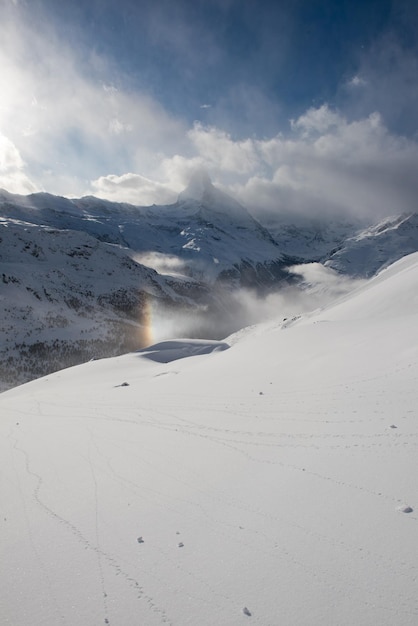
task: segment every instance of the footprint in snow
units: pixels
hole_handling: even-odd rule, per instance
[[[184,547],[184,543],[183,542],[179,542],[178,545],[179,549],[180,548]]]

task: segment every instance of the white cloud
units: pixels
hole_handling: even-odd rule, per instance
[[[278,137],[259,146],[259,152],[263,153],[274,171],[273,176],[268,180],[254,175],[238,192],[242,200],[253,206],[261,205],[257,202],[260,192],[273,211],[278,208],[309,212],[320,209],[337,212],[382,215],[397,212],[417,210],[416,200],[418,189],[414,164],[418,158],[418,145],[415,141],[395,136],[387,131],[378,113],[361,120],[350,122],[335,112],[324,117],[324,111],[319,111],[318,116],[311,111],[293,125],[296,132],[294,137],[285,139]],[[305,132],[314,127],[306,120],[320,120],[315,127],[315,134]],[[318,133],[320,127],[326,129]]]
[[[132,132],[133,128],[132,124],[125,124],[121,122],[118,118],[113,118],[109,123],[109,129],[112,134],[118,135],[125,132]]]
[[[346,84],[350,87],[354,87],[354,88],[363,86],[367,85],[367,81],[365,79],[358,75],[354,75]]]
[[[95,194],[101,197],[141,204],[173,202],[196,168],[205,167],[218,185],[238,198],[252,210],[308,212],[324,211],[370,213],[378,215],[417,209],[418,185],[415,169],[418,158],[418,145],[415,139],[402,137],[389,130],[381,113],[350,112],[350,118],[326,104],[309,109],[279,134],[264,137],[235,137],[221,128],[196,123],[191,127],[169,115],[159,103],[145,93],[125,90],[114,67],[96,53],[66,46],[47,23],[31,22],[25,15],[27,5],[21,2],[11,18],[0,21],[0,68],[2,79],[2,96],[0,102],[0,133],[7,137],[0,146],[0,184],[11,190],[32,191],[37,187],[65,195]],[[384,85],[384,78],[373,66],[364,63],[343,88],[347,97],[359,93],[364,101],[373,85]],[[271,111],[263,100],[248,98],[258,116]],[[399,79],[400,89],[417,67],[411,58],[407,69]],[[391,111],[401,96],[394,92]]]
[[[176,276],[183,275],[187,272],[187,263],[182,259],[176,256],[155,252],[147,252],[149,253],[137,254],[134,255],[134,260],[144,265],[151,267],[161,274]]]
[[[417,210],[418,183],[415,171],[418,160],[418,145],[416,141],[397,136],[389,132],[378,113],[374,113],[363,119],[350,122],[337,111],[325,106],[315,109],[310,109],[292,124],[290,133],[263,140],[252,138],[238,141],[219,129],[196,124],[189,132],[188,155],[163,156],[148,179],[135,174],[102,177],[94,182],[94,192],[103,197],[125,200],[139,204],[166,203],[174,200],[176,196],[187,184],[192,172],[203,167],[208,170],[216,184],[239,199],[253,212],[270,212],[366,214],[378,217],[404,211]]]
[[[129,173],[120,176],[112,175],[100,177],[92,182],[94,193],[97,197],[118,201],[127,202],[138,205],[164,204],[169,203],[174,201],[176,196],[169,186],[154,181],[137,174]]]
[[[0,172],[5,172],[9,170],[21,169],[24,164],[19,152],[13,143],[4,135],[0,134]]]
[[[34,192],[39,190],[36,186],[29,178],[24,171],[25,164],[19,152],[14,144],[7,137],[0,133],[0,187],[4,188],[13,193],[25,194]]]
[[[197,170],[208,167],[208,163],[201,157],[186,157],[177,154],[171,157],[160,157],[153,173],[155,178],[145,177],[138,174],[130,173],[119,176],[113,175],[102,176],[91,182],[92,189],[87,192],[106,199],[117,201],[124,201],[138,205],[167,204],[175,202],[179,193],[187,186],[192,175]]]
[[[195,154],[192,158],[178,155],[165,159],[158,171],[159,180],[169,181],[171,188],[178,190],[180,183],[187,184],[187,177],[192,169],[199,166],[207,168],[215,181],[226,191],[232,193],[252,210],[287,211],[310,213],[318,211],[380,215],[417,210],[418,183],[415,173],[415,164],[418,160],[418,145],[416,141],[397,136],[388,131],[379,113],[374,113],[363,119],[350,122],[338,112],[325,105],[315,109],[311,109],[291,124],[292,132],[287,135],[280,134],[272,138],[263,140],[251,138],[236,141],[229,135],[221,130],[196,124],[189,134]]]
[[[47,23],[31,22],[25,7],[0,17],[0,68],[2,79],[2,95],[0,105],[0,130],[8,136],[27,164],[28,175],[35,179],[45,179],[49,185],[49,191],[66,194],[76,194],[85,188],[87,179],[110,173],[122,174],[133,169],[146,173],[155,166],[155,154],[173,154],[185,137],[185,125],[167,114],[161,105],[147,94],[118,88],[113,85],[119,79],[114,70],[104,59],[93,53],[88,56],[85,50],[67,46]],[[77,188],[64,188],[68,181],[78,179]],[[50,177],[44,172],[52,170]]]
[[[166,180],[170,187],[178,193],[182,191],[187,186],[192,175],[197,170],[206,169],[211,170],[208,161],[201,156],[187,157],[177,154],[172,157],[164,158],[161,163],[158,169],[161,179]]]
[[[259,161],[258,155],[256,153],[256,145],[254,141],[249,139],[234,141],[229,134],[219,129],[211,127],[204,127],[200,123],[196,123],[192,129],[188,132],[188,136],[199,156],[209,164],[223,170],[239,174],[248,174],[253,171]]]
[[[326,103],[318,108],[311,108],[303,115],[299,117],[296,121],[292,120],[291,124],[294,129],[301,130],[305,135],[312,132],[323,133],[333,127],[337,126],[341,123],[341,119],[338,114],[330,109]]]

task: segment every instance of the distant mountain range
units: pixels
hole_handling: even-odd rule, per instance
[[[219,339],[238,328],[237,303],[232,296],[238,289],[245,288],[264,294],[296,284],[300,279],[290,268],[296,264],[316,261],[350,276],[368,277],[405,255],[418,250],[418,214],[397,216],[366,227],[361,222],[299,218],[295,221],[279,216],[260,223],[239,203],[212,185],[206,173],[197,173],[173,205],[141,207],[91,198],[69,199],[43,193],[21,196],[0,190],[0,390],[62,368],[94,358],[114,355],[143,347],[151,341],[150,328],[158,314],[178,320],[186,315],[192,318],[193,336]],[[181,322],[171,326],[171,332],[178,337],[182,330]]]

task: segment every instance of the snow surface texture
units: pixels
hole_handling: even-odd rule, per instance
[[[304,317],[272,322],[242,330],[226,340],[231,347],[161,364],[139,353],[88,363],[14,389],[0,396],[0,477],[2,500],[2,531],[0,535],[1,623],[14,626],[117,625],[237,626],[244,623],[262,626],[373,626],[414,625],[418,623],[417,564],[418,317],[418,253],[400,261],[336,305]],[[199,342],[184,341],[182,347],[191,354],[199,349]]]

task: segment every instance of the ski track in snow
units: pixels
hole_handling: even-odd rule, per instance
[[[25,497],[21,485],[20,479],[13,453],[11,456],[20,500],[23,508],[25,521],[31,546],[38,569],[38,573],[45,581],[45,587],[52,603],[55,619],[64,624],[68,624],[67,619],[60,609],[58,601],[52,589],[51,578],[43,558],[36,546],[27,509]],[[18,440],[13,435],[11,431],[8,437],[12,444],[12,449],[23,454],[27,473],[31,474],[28,468],[28,454],[18,447]],[[36,500],[35,491],[34,496]]]
[[[321,481],[329,481],[344,489],[360,491],[374,497],[383,498],[395,504],[399,503],[398,499],[386,494],[369,490],[363,486],[336,480],[330,476],[312,472],[303,467],[275,460],[259,458],[249,451],[255,447],[281,448],[305,447],[321,449],[320,440],[351,438],[362,443],[363,447],[382,446],[394,446],[390,433],[376,433],[372,435],[356,434],[289,435],[265,431],[237,430],[207,426],[167,411],[160,411],[150,408],[141,411],[148,415],[146,419],[136,418],[120,420],[127,424],[140,425],[175,432],[184,437],[202,438],[216,446],[224,446],[254,463],[265,463],[282,467],[287,470],[302,472]],[[102,455],[99,442],[95,439],[92,429],[87,427],[90,437],[88,461],[94,485],[94,497],[96,540],[94,545],[83,536],[79,529],[47,506],[40,497],[43,481],[41,476],[31,470],[27,453],[15,444],[15,449],[24,454],[27,473],[37,480],[34,495],[35,500],[42,509],[74,534],[83,545],[97,554],[99,574],[103,591],[103,615],[108,615],[103,566],[103,562],[124,576],[127,582],[134,587],[139,597],[144,597],[152,610],[161,613],[162,622],[168,622],[165,613],[156,607],[152,598],[146,595],[139,582],[123,571],[117,561],[101,547],[99,537],[98,488],[91,456],[93,447],[97,455]],[[277,560],[285,559],[304,571],[308,575],[326,585],[332,590],[336,590],[336,585],[327,576],[327,570],[309,569],[304,562],[297,559],[276,540],[254,527],[245,527],[245,534],[258,537],[258,551],[271,560],[273,551]],[[206,525],[210,523],[217,534],[222,533],[227,540],[239,544],[241,549],[248,549],[248,541],[235,536],[231,538],[230,531],[234,526],[212,516],[210,509],[190,500],[186,503],[199,510],[199,514],[204,516]],[[382,555],[341,540],[336,543],[331,542],[332,547],[348,554],[359,552],[359,562],[365,560],[389,571],[393,564]],[[265,512],[239,500],[233,500],[230,495],[222,497],[219,490],[214,495],[209,488],[199,490],[201,495],[210,500],[214,498],[222,505],[251,514],[263,520],[266,516]],[[270,520],[280,527],[289,526],[316,542],[330,544],[330,538],[298,523],[290,516],[268,516]],[[230,597],[215,591],[202,579],[198,580],[211,595],[219,595],[231,602]],[[113,477],[129,485],[127,479],[116,474],[112,467],[110,459],[103,457]],[[417,575],[417,568],[403,562],[404,576]],[[113,417],[108,417],[97,402],[95,409],[101,416],[92,419],[115,421]],[[154,548],[175,567],[180,567],[163,548]],[[411,445],[411,435],[397,435],[397,439],[405,439],[404,443],[395,442],[395,445]],[[130,482],[131,487],[144,498],[144,486]],[[52,405],[47,412],[39,403],[36,411],[40,417],[54,410]],[[331,445],[330,448],[348,448],[361,445],[357,443],[349,444]],[[390,611],[383,596],[379,598],[381,608]],[[196,485],[176,479],[187,487],[196,490]],[[405,612],[411,601],[407,596],[403,602]],[[198,405],[194,407],[189,405],[186,410],[190,413],[198,410]],[[218,415],[220,410],[215,401],[212,411]],[[187,576],[196,580],[196,572],[188,571]],[[288,440],[284,443],[271,443],[275,438]],[[365,420],[344,420],[349,423],[359,423]],[[247,436],[247,440],[237,439],[236,436]],[[230,414],[230,410],[225,407],[225,415]],[[380,438],[384,439],[383,443],[375,443]],[[88,417],[77,416],[78,421]],[[200,603],[206,600],[202,597],[198,597]],[[330,423],[328,418],[320,423]],[[280,410],[286,415],[286,407]],[[179,504],[179,513],[184,501]],[[163,503],[163,509],[167,508],[167,503]],[[155,495],[159,492],[149,489]],[[160,504],[164,501],[161,493]],[[264,548],[260,547],[260,543],[265,544]],[[339,591],[343,592],[344,583]],[[333,422],[334,427],[340,424]],[[399,604],[395,611],[400,610]],[[210,402],[209,396],[205,401]]]
[[[100,581],[103,592],[103,607],[104,617],[103,622],[107,624],[112,624],[108,617],[108,609],[107,594],[105,591],[105,580],[103,563],[113,570],[114,575],[122,576],[129,587],[134,590],[138,600],[145,600],[150,610],[159,615],[160,619],[159,623],[171,623],[164,610],[158,607],[153,598],[146,594],[144,589],[137,580],[123,569],[116,558],[106,551],[101,548],[99,540],[99,524],[97,490],[97,485],[91,460],[89,457],[89,464],[91,468],[94,484],[94,497],[96,544],[87,539],[76,525],[69,520],[63,517],[44,503],[40,495],[44,482],[42,476],[31,470],[29,456],[27,452],[23,449],[18,447],[17,442],[15,442],[14,449],[21,453],[24,457],[25,466],[27,474],[36,480],[36,484],[33,493],[33,497],[39,507],[50,517],[56,522],[64,526],[77,540],[83,547],[91,551],[97,555],[97,559]],[[42,564],[42,559],[34,546],[34,551],[37,555],[37,561]],[[45,576],[48,578],[45,567],[41,567]],[[28,520],[28,527],[30,530],[30,524]],[[63,616],[60,618],[66,620]]]

